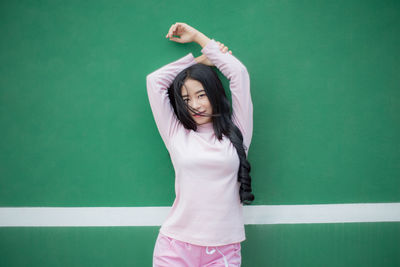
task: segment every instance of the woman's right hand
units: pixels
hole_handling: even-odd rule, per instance
[[[181,43],[187,43],[195,41],[195,37],[200,32],[197,30],[185,23],[181,23],[177,22],[171,26],[166,37],[166,38],[170,37],[170,40]],[[172,36],[174,35],[179,36],[179,38],[175,37]]]
[[[196,58],[195,59],[195,60],[197,63],[201,63],[210,66],[215,66],[207,57],[206,55],[202,54],[202,55]],[[228,47],[218,41],[216,41],[219,46],[222,53],[226,53],[228,51]],[[232,52],[233,51],[229,50],[229,53],[232,54]]]

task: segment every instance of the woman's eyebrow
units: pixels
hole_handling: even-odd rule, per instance
[[[201,89],[196,92],[195,93],[195,94],[199,94],[198,93],[206,90],[203,89]],[[182,95],[182,97],[186,97],[189,95]]]

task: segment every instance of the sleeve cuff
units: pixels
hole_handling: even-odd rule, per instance
[[[214,39],[210,39],[210,40],[201,50],[202,53],[205,54],[210,50],[211,50],[216,47],[217,49],[218,47],[218,45]]]
[[[195,58],[191,52],[189,53],[184,57],[185,61],[187,60],[188,63],[190,63],[196,60],[195,59]]]

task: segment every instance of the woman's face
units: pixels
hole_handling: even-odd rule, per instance
[[[184,101],[197,113],[203,113],[197,116],[192,110],[188,110],[195,122],[199,125],[210,122],[212,121],[212,117],[208,117],[203,115],[205,114],[212,115],[212,107],[207,96],[205,91],[202,85],[198,80],[188,79],[184,84],[181,89],[181,94]]]

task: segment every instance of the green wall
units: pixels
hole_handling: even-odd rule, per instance
[[[315,204],[400,202],[400,82],[400,1],[394,1],[205,1],[1,1],[0,6],[0,201],[0,207],[78,207],[171,206],[174,199],[174,171],[166,149],[157,130],[147,98],[145,77],[150,72],[191,52],[196,56],[201,54],[198,44],[180,44],[165,39],[168,29],[174,22],[185,22],[225,45],[245,64],[250,74],[254,114],[254,131],[249,153],[255,205]],[[399,266],[400,222],[386,223],[283,225],[246,226],[247,240],[242,244],[243,266]],[[150,266],[152,253],[158,227],[52,228],[15,228],[1,227],[0,232],[0,266],[90,266],[92,262],[97,266]],[[229,82],[219,73],[227,90]],[[94,251],[101,251],[100,256],[95,256]]]

